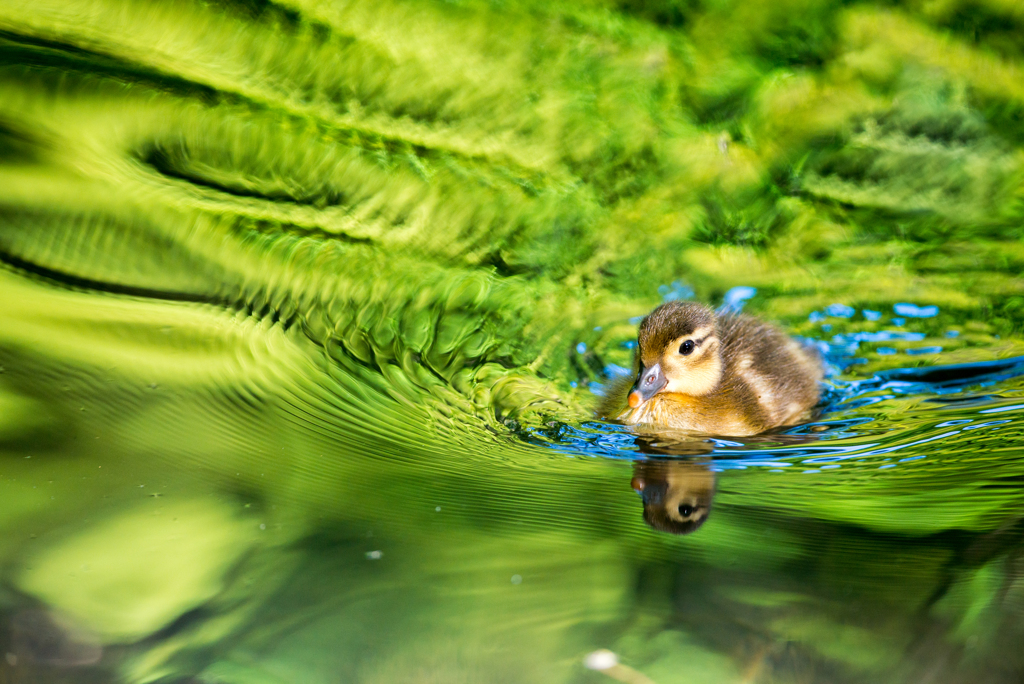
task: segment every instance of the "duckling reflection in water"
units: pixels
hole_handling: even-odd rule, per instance
[[[820,357],[814,349],[803,346],[773,326],[744,315],[716,314],[710,307],[695,303],[670,302],[655,309],[640,325],[634,365],[635,382],[627,395],[623,386],[611,392],[600,414],[631,424],[656,426],[723,436],[747,436],[807,420],[819,398],[823,369]]]
[[[696,531],[708,518],[715,489],[715,474],[710,470],[708,461],[680,460],[659,460],[635,462],[631,486],[641,496],[643,503],[643,519],[652,529],[675,534],[686,534]]]

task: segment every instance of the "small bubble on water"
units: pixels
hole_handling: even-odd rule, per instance
[[[372,550],[374,551],[369,551],[364,554],[368,560],[379,560],[382,556],[382,551],[378,550]]]
[[[435,512],[441,512],[441,510],[442,510],[440,506],[436,506],[435,508]]]
[[[615,667],[618,663],[618,659],[615,653],[606,649],[601,649],[588,654],[584,659],[584,666],[591,670],[603,671]]]
[[[259,526],[260,530],[264,530],[266,529],[266,525],[261,523]]]
[[[523,579],[521,575],[517,574],[516,574],[511,577],[511,582],[513,585],[517,585],[521,584]]]

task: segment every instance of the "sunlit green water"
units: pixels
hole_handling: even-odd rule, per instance
[[[0,682],[474,682],[611,682],[609,674],[585,669],[584,656],[603,647],[655,682],[1018,682],[1024,674],[1024,527],[1023,221],[1024,17],[1012,2],[914,3],[886,8],[797,0],[778,3],[190,2],[0,0],[0,645]],[[832,367],[820,420],[767,437],[668,445],[591,418],[604,385],[629,365],[637,315],[678,296],[738,305],[819,342]],[[629,481],[652,462],[715,482],[711,518],[694,534],[679,538],[648,529]]]

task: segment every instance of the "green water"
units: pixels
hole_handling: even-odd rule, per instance
[[[835,4],[818,0],[590,2],[0,0],[0,654],[0,682],[159,682],[172,684],[612,682],[611,673],[586,669],[586,655],[601,648],[656,682],[1019,682],[1024,674],[1024,269],[1024,13],[1008,0]],[[591,417],[606,383],[630,365],[637,318],[667,298],[739,305],[821,345],[831,369],[817,421],[766,437],[666,445]],[[630,478],[670,467],[714,485],[711,517],[695,534],[676,537],[647,528]]]

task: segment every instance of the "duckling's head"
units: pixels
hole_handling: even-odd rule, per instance
[[[709,515],[715,488],[714,474],[706,461],[680,460],[659,460],[635,463],[631,487],[640,494],[643,501],[643,519],[652,529],[675,534],[686,534],[696,531],[706,520]]]
[[[628,398],[630,407],[636,408],[660,392],[671,392],[694,396],[700,396],[711,392],[720,382],[723,367],[715,323],[715,314],[708,306],[687,302],[671,302],[660,306],[645,318],[640,325],[638,337],[639,372]]]

